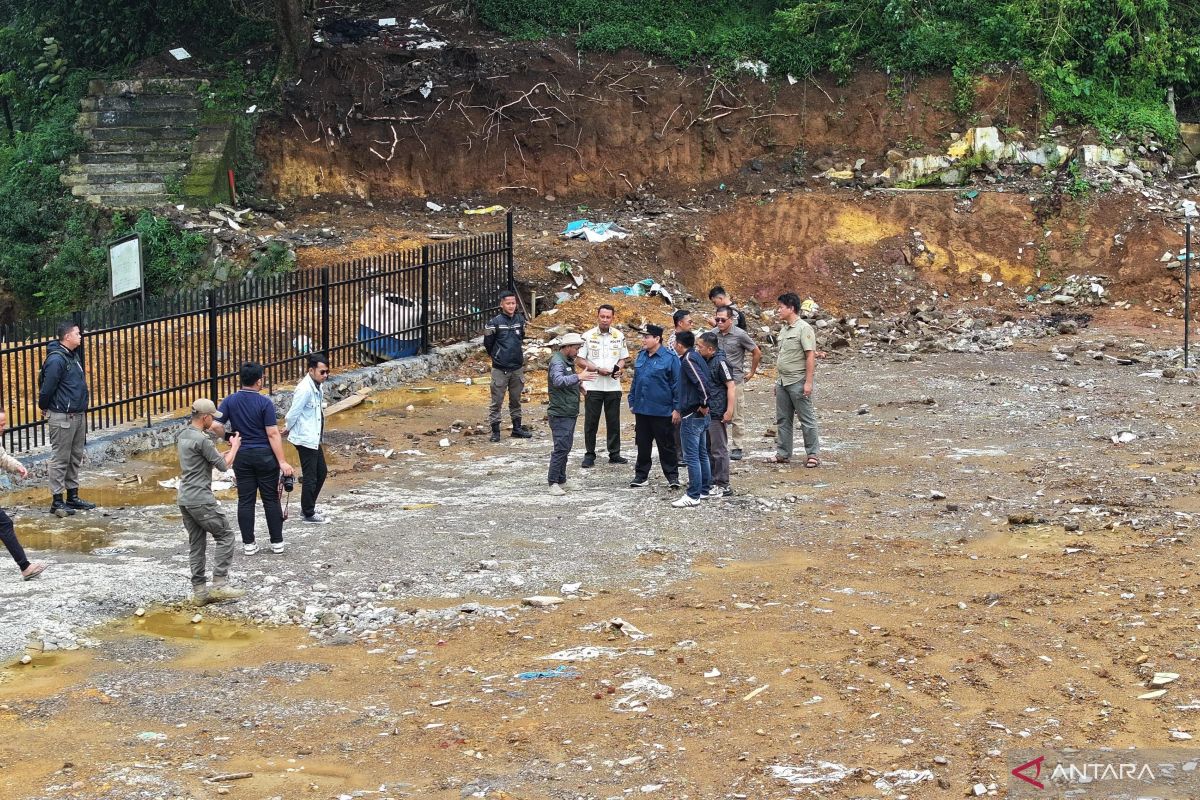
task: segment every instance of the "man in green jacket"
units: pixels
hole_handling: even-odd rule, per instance
[[[575,371],[575,359],[585,340],[577,333],[566,333],[557,340],[559,350],[550,360],[548,371],[549,401],[548,417],[553,439],[553,447],[548,474],[549,494],[557,496],[565,494],[566,466],[571,449],[580,406],[580,396],[586,389],[586,384],[595,379],[597,373],[593,370],[585,370],[577,375]]]

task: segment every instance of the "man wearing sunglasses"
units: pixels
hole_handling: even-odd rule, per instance
[[[291,404],[285,418],[285,431],[290,442],[296,447],[302,470],[301,510],[303,522],[311,524],[326,524],[330,520],[316,511],[316,502],[327,476],[326,462],[321,445],[324,415],[322,388],[329,375],[329,369],[326,355],[319,353],[310,353],[307,362],[307,374],[301,380],[294,391]]]

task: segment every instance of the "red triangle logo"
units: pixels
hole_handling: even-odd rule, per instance
[[[1036,779],[1040,776],[1042,762],[1044,761],[1045,755],[1036,758],[1011,770],[1012,775],[1034,786],[1039,789],[1045,789],[1044,784]],[[1034,769],[1032,778],[1024,773],[1032,767]]]

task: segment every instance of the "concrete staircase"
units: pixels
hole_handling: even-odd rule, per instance
[[[71,157],[71,166],[62,179],[72,192],[94,204],[110,208],[143,208],[175,202],[229,202],[226,169],[233,153],[231,129],[227,120],[204,110],[200,98],[209,85],[204,80],[148,79],[138,80],[90,81],[88,96],[82,99],[77,128],[87,143],[84,151]]]

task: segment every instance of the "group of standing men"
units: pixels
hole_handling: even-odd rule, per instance
[[[636,358],[627,402],[635,417],[636,458],[631,488],[648,486],[653,450],[657,446],[661,468],[671,490],[681,489],[679,467],[688,467],[688,489],[671,505],[681,508],[698,506],[702,500],[734,494],[729,484],[730,461],[745,457],[745,383],[757,375],[763,353],[745,328],[744,314],[734,307],[720,285],[709,292],[715,307],[712,330],[695,335],[691,313],[679,310],[673,317],[674,330],[664,346],[662,326],[647,324],[641,331],[642,347]],[[595,466],[597,433],[601,416],[605,418],[607,459],[612,465],[629,463],[621,454],[620,421],[621,380],[630,356],[623,332],[614,327],[615,308],[605,303],[597,310],[597,325],[582,335],[570,333],[560,336],[548,370],[549,422],[554,442],[547,479],[551,495],[566,494],[566,468],[582,399],[584,411],[584,469]],[[777,315],[782,324],[778,340],[776,399],[776,452],[769,463],[788,463],[792,456],[793,419],[799,415],[806,452],[805,467],[819,466],[819,438],[812,403],[816,332],[800,317],[801,300],[792,292],[778,297]],[[490,421],[492,441],[500,441],[501,404],[508,394],[513,437],[528,438],[531,434],[521,423],[521,392],[523,385],[525,317],[517,312],[517,296],[508,291],[501,295],[501,313],[488,322],[483,345],[493,360]]]
[[[297,386],[281,430],[273,402],[261,393],[264,370],[258,363],[246,362],[239,370],[240,389],[223,400],[219,406],[206,397],[192,403],[189,423],[176,438],[181,471],[177,500],[189,541],[189,557],[194,598],[199,604],[240,596],[227,582],[234,551],[233,532],[212,491],[212,470],[234,472],[238,494],[237,520],[245,556],[259,552],[254,530],[257,499],[262,499],[271,553],[284,553],[283,524],[288,514],[280,499],[285,488],[290,493],[295,469],[287,461],[282,441],[285,434],[297,451],[303,473],[301,499],[302,522],[313,524],[329,522],[315,507],[328,473],[321,439],[324,433],[323,385],[329,374],[328,358],[320,353],[308,355],[306,373]],[[58,326],[55,340],[50,342],[39,375],[39,406],[46,416],[51,448],[48,471],[51,494],[50,513],[62,518],[97,507],[79,496],[79,473],[84,457],[89,392],[81,357],[82,332],[78,324],[66,321]],[[28,560],[8,515],[0,508],[0,538],[26,581],[41,575],[46,565]],[[28,470],[0,446],[0,469],[24,477]],[[210,534],[215,542],[211,588],[207,582],[206,547]],[[230,447],[224,454],[217,451],[216,442],[224,436]],[[8,421],[0,409],[0,434]]]

